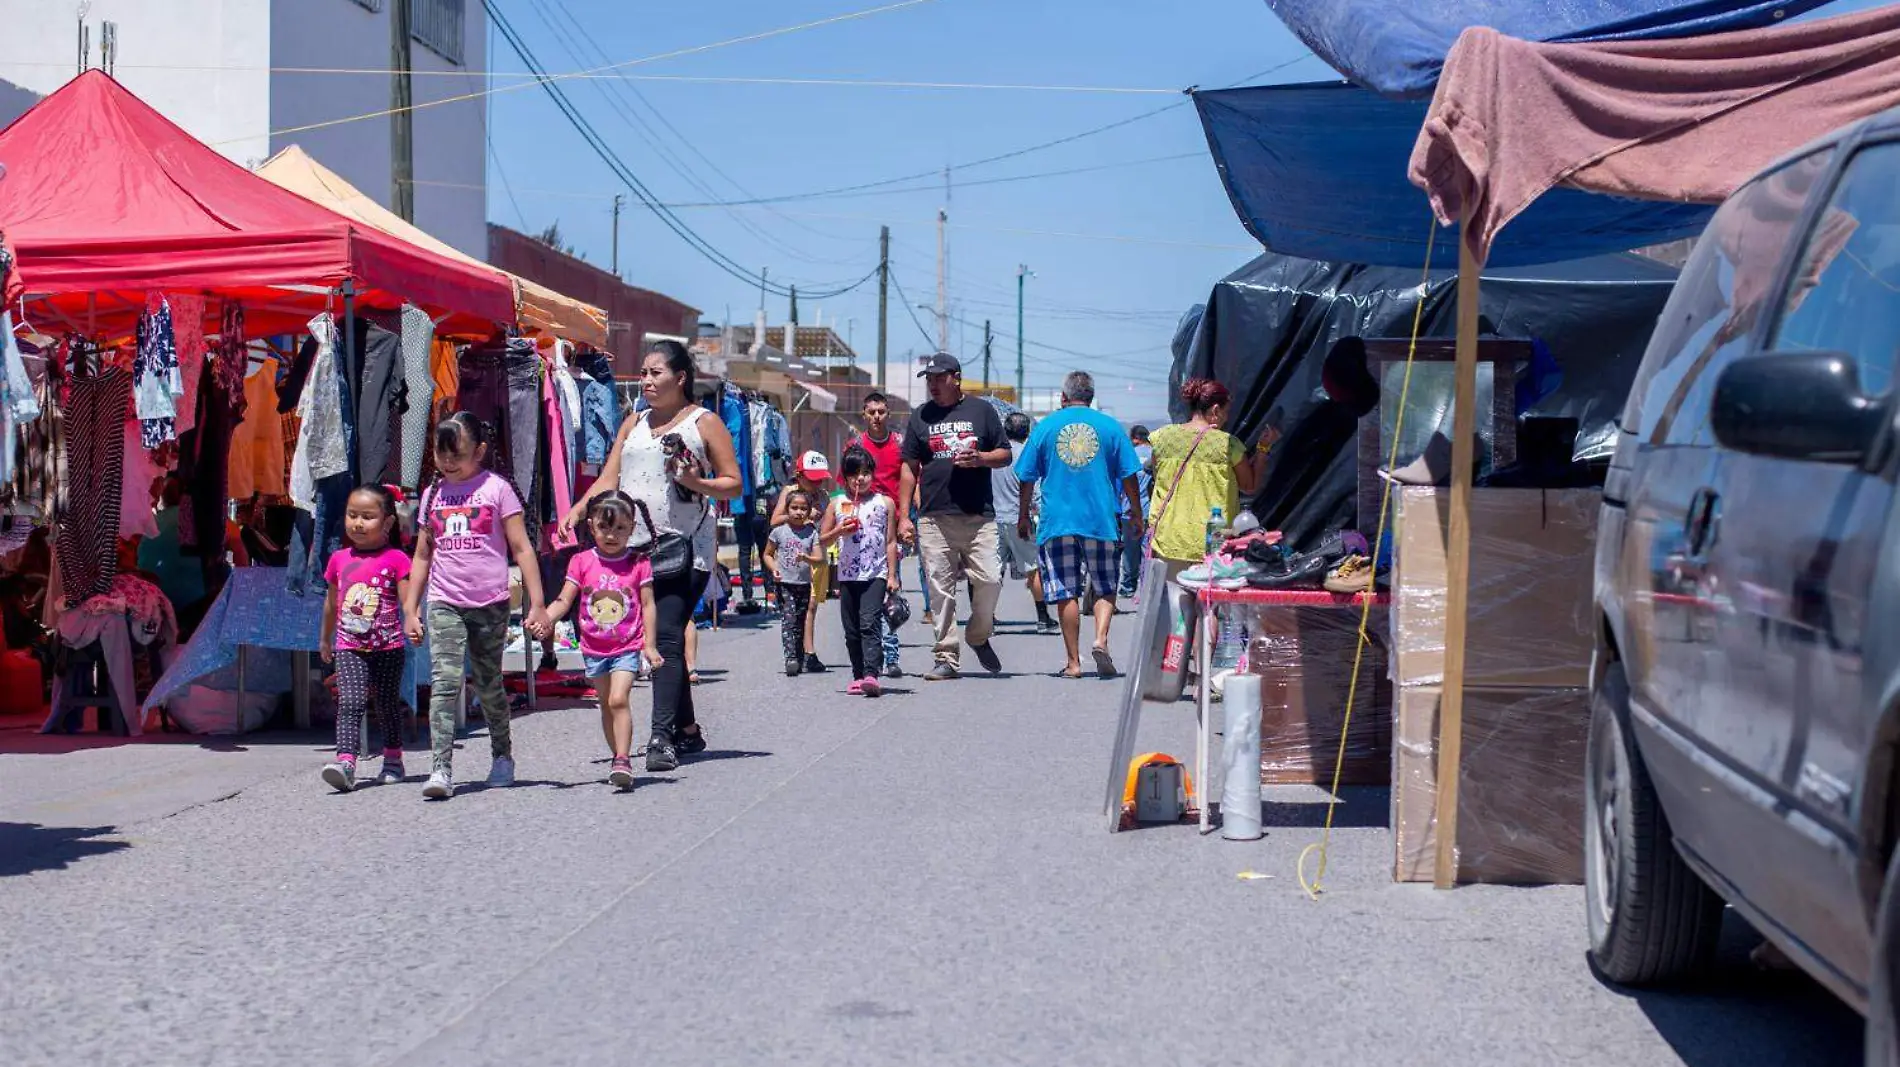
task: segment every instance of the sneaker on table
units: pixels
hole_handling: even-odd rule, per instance
[[[354,759],[338,758],[322,767],[321,778],[339,792],[349,792],[354,789],[356,781],[356,763]]]
[[[449,799],[453,794],[454,789],[451,770],[444,768],[434,769],[423,789],[423,796],[428,799]]]
[[[514,760],[507,755],[494,758],[486,783],[490,787],[508,787],[515,784],[516,769]]]
[[[1189,568],[1180,575],[1180,582],[1185,585],[1233,590],[1246,587],[1251,568],[1243,560],[1217,553],[1207,557],[1203,563]]]
[[[1366,592],[1372,588],[1374,577],[1371,561],[1366,556],[1354,554],[1344,558],[1326,577],[1324,587],[1331,592],[1344,595]]]

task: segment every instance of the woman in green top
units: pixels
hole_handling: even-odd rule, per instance
[[[1149,519],[1153,530],[1153,555],[1168,562],[1169,577],[1205,558],[1206,525],[1215,506],[1229,522],[1239,511],[1241,494],[1254,492],[1259,485],[1267,451],[1278,434],[1272,427],[1265,428],[1260,445],[1252,450],[1221,428],[1230,413],[1230,390],[1214,380],[1195,378],[1184,383],[1180,394],[1192,414],[1188,423],[1160,428],[1152,434],[1154,477]]]

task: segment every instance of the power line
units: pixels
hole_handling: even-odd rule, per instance
[[[594,152],[657,218],[692,248],[727,273],[753,287],[782,296],[790,295],[785,285],[773,285],[714,247],[683,221],[669,211],[624,163],[567,97],[563,89],[545,74],[545,69],[507,18],[502,14],[494,0],[481,0],[491,21],[529,70],[544,75],[537,82]],[[808,295],[823,300],[851,291],[878,273],[875,267],[855,282],[834,288],[807,287]]]
[[[894,271],[886,271],[892,287],[896,290],[901,302],[905,308],[908,316],[924,340],[928,351],[933,352],[938,350],[937,342],[924,327],[915,314],[915,306],[899,282]]]
[[[754,42],[930,3],[935,0],[899,0],[881,6],[666,52],[591,69],[550,76],[544,70],[533,80],[410,105],[403,108],[386,109],[270,132],[269,136],[275,137],[408,112],[520,90],[552,80],[568,80],[705,52],[734,45]],[[482,0],[491,18],[495,17],[494,5],[488,0]]]

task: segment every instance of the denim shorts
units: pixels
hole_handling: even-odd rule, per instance
[[[591,680],[615,673],[639,674],[643,666],[643,654],[640,649],[607,656],[596,656],[583,653],[584,675]]]

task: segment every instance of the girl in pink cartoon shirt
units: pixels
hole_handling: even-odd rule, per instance
[[[404,780],[399,690],[405,655],[401,608],[411,574],[411,559],[393,542],[397,518],[394,496],[386,486],[371,484],[358,487],[347,499],[343,526],[349,544],[329,558],[324,576],[329,587],[320,630],[320,657],[337,670],[336,758],[322,768],[322,779],[340,792],[352,791],[356,783],[356,764],[364,720],[372,704],[382,725],[384,748],[380,781],[387,784]]]
[[[598,693],[603,729],[611,751],[609,783],[621,791],[632,788],[631,751],[632,745],[631,688],[643,660],[650,667],[658,667],[664,661],[655,644],[647,639],[646,624],[655,612],[651,564],[647,555],[629,549],[637,515],[645,509],[620,490],[607,490],[590,501],[586,516],[595,546],[573,556],[561,594],[548,607],[549,616],[556,621],[577,608],[576,623],[585,671]]]

